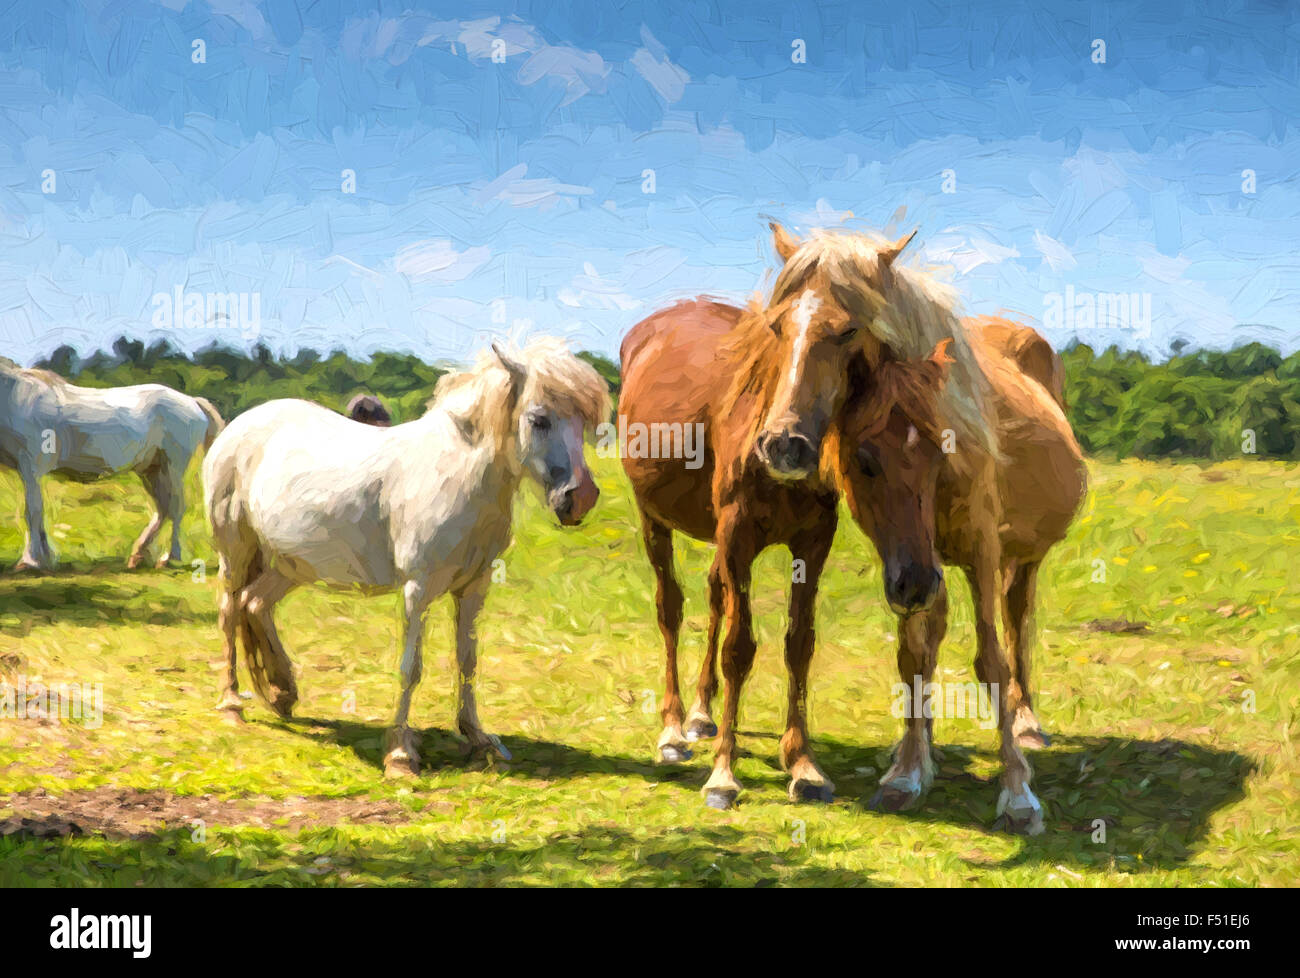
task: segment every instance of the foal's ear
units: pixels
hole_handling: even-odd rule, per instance
[[[800,242],[779,223],[771,222],[769,226],[772,232],[774,249],[783,262],[787,262],[798,249]]]
[[[517,396],[522,391],[526,375],[526,368],[506,353],[497,341],[492,341],[491,349],[501,365],[507,372],[511,379],[513,393]]]
[[[950,366],[956,361],[948,354],[953,341],[950,336],[939,341],[927,359],[926,362],[935,373],[939,383],[943,383],[947,378]]]
[[[916,235],[919,229],[915,229],[891,244],[881,249],[878,253],[880,262],[887,266],[891,266],[898,256]]]

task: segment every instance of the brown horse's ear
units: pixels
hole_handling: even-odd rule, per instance
[[[892,265],[898,256],[917,234],[918,229],[914,229],[913,231],[895,241],[894,243],[883,248],[878,252],[879,260],[886,266]]]
[[[788,261],[799,247],[800,242],[778,223],[772,221],[769,225],[773,235],[773,246],[783,263]]]
[[[936,372],[939,382],[942,383],[947,379],[949,368],[955,361],[948,353],[953,341],[952,337],[947,337],[938,342],[926,361]]]

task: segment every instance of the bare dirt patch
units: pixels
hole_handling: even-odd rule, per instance
[[[164,829],[192,828],[197,821],[205,826],[254,827],[293,832],[309,827],[321,827],[344,823],[389,825],[410,822],[414,814],[393,801],[320,797],[216,799],[211,797],[178,795],[159,790],[142,790],[107,787],[51,795],[41,790],[13,794],[4,808],[5,817],[0,817],[0,836],[19,834],[38,838],[99,835],[111,838],[148,839]]]

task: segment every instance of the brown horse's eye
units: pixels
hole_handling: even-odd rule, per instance
[[[850,324],[847,328],[836,334],[832,338],[832,342],[838,345],[844,344],[854,337],[858,330],[857,324]]]
[[[856,457],[857,463],[861,471],[869,478],[875,478],[882,474],[882,470],[878,456],[872,447],[864,444],[859,447]]]

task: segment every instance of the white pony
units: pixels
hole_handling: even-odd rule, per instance
[[[204,463],[206,505],[220,559],[221,587],[219,614],[227,665],[219,708],[237,721],[242,715],[236,673],[236,633],[240,633],[253,686],[275,713],[287,717],[298,697],[292,669],[272,618],[274,607],[293,587],[316,581],[374,592],[400,590],[403,598],[402,686],[394,724],[386,743],[385,774],[393,776],[419,773],[417,742],[407,724],[411,695],[421,676],[425,612],[434,599],[450,591],[455,601],[457,656],[460,676],[458,726],[474,749],[491,748],[508,758],[505,748],[479,724],[473,686],[477,657],[475,619],[483,604],[495,560],[509,542],[514,495],[525,474],[543,487],[550,508],[564,525],[578,524],[599,495],[583,455],[583,433],[608,419],[610,394],[597,372],[552,339],[538,339],[513,356],[493,345],[472,370],[441,378],[427,412],[420,419],[386,428],[362,424],[305,400],[277,400],[255,407],[234,420],[214,444]]]
[[[127,566],[137,568],[165,519],[172,522],[171,548],[157,563],[181,560],[180,531],[184,510],[183,483],[185,471],[199,444],[209,447],[223,426],[222,418],[206,399],[191,397],[157,384],[101,389],[78,387],[49,371],[23,368],[0,357],[0,464],[17,470],[24,484],[26,543],[16,569],[51,569],[55,561],[44,529],[44,508],[39,479],[53,471],[82,481],[129,469],[138,474],[157,506],[153,518],[135,542]]]

